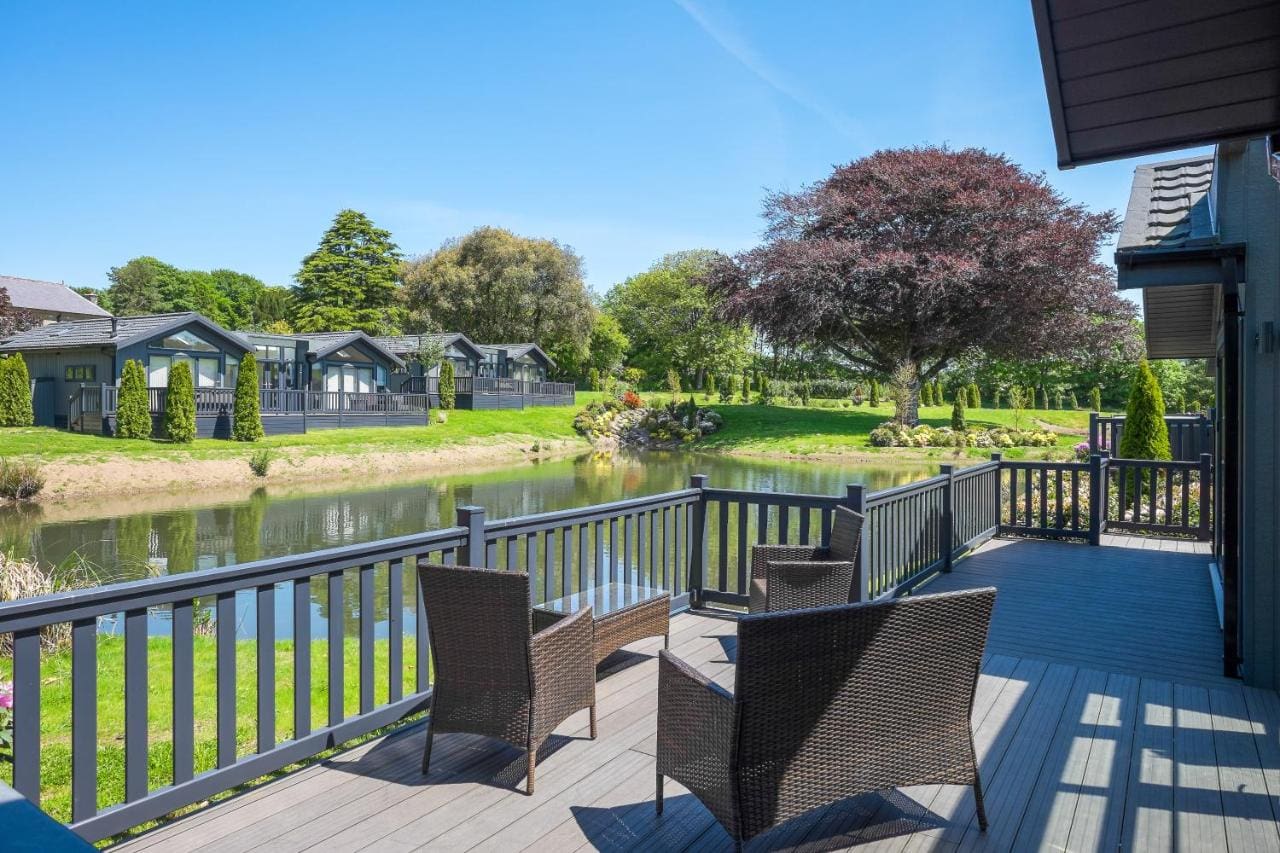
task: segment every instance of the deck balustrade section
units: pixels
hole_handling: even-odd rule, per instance
[[[1207,486],[1213,472],[1206,456],[1196,463],[1109,460],[1097,454],[1086,463],[1005,461],[998,456],[962,470],[949,465],[927,480],[876,492],[851,484],[842,495],[786,494],[715,488],[697,474],[685,489],[591,506],[503,519],[489,519],[482,507],[458,507],[455,526],[424,533],[204,571],[145,579],[0,604],[0,634],[11,634],[14,684],[13,787],[35,804],[41,801],[42,644],[56,628],[70,637],[71,827],[88,840],[98,840],[217,794],[424,711],[430,704],[430,651],[425,613],[414,570],[423,559],[529,573],[533,604],[618,581],[669,589],[673,607],[746,607],[751,547],[760,544],[827,544],[836,507],[846,506],[865,515],[857,587],[863,600],[903,594],[949,570],[957,557],[997,534],[1091,538],[1108,525],[1125,530],[1205,536],[1210,529]],[[105,690],[124,691],[123,799],[102,802],[98,712]],[[162,686],[173,695],[167,739],[173,757],[165,782],[157,786],[147,712]],[[197,762],[195,680],[214,679],[216,752],[207,768]],[[101,684],[100,636],[109,628],[123,632],[123,685]],[[156,618],[167,620],[172,639],[172,667],[161,686],[147,661]],[[248,684],[254,696],[252,744],[237,743],[237,698]],[[197,672],[194,640],[211,633],[217,666]],[[292,667],[292,710],[276,708],[279,667]],[[255,673],[236,672],[248,643]],[[354,677],[354,707],[346,706],[346,684]],[[1108,516],[1098,516],[1109,496],[1119,501]],[[317,678],[326,679],[321,698],[311,700]],[[278,710],[293,723],[280,730]],[[276,643],[292,636],[291,652]],[[316,645],[328,661],[321,667]]]

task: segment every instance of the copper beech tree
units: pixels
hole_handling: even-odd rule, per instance
[[[1118,225],[1113,212],[1093,213],[1069,203],[1038,174],[1030,174],[1003,156],[978,149],[918,148],[879,151],[835,170],[827,179],[794,193],[775,193],[766,198],[763,214],[767,227],[762,245],[732,257],[720,256],[707,275],[708,286],[723,296],[727,319],[749,321],[775,346],[811,344],[832,348],[860,369],[890,377],[896,391],[896,418],[907,425],[917,424],[920,387],[961,355],[1022,359],[1086,355],[1123,331],[1135,308],[1116,294],[1110,269],[1098,262],[1099,248]]]

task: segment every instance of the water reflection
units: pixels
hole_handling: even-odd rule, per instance
[[[483,505],[494,519],[599,503],[683,488],[692,473],[707,473],[714,487],[838,495],[851,482],[878,489],[907,483],[936,473],[935,466],[878,466],[771,461],[682,453],[648,453],[603,457],[595,455],[383,485],[360,481],[341,486],[261,489],[242,499],[201,504],[191,496],[127,496],[38,508],[0,509],[0,548],[51,565],[78,562],[88,567],[102,583],[203,570],[231,564],[414,533],[452,525],[455,505]],[[330,611],[329,594],[321,578],[315,578],[309,591],[312,638],[325,637]],[[347,637],[358,632],[359,610],[358,572],[348,571],[343,580],[342,618]],[[274,604],[277,639],[293,637],[293,584],[277,585]],[[388,629],[388,565],[376,567],[375,638],[386,638]],[[236,595],[236,636],[254,637],[257,602],[252,589]],[[406,606],[401,620],[408,635],[413,636],[415,579],[410,565],[402,567]],[[151,635],[171,635],[171,611],[157,607],[148,614]],[[196,602],[196,623],[210,629],[212,600]],[[100,631],[113,634],[123,630],[121,617],[100,619]]]
[[[724,456],[675,453],[649,453],[609,457],[589,456],[518,466],[496,471],[441,476],[383,486],[363,481],[311,491],[289,488],[257,491],[243,500],[166,509],[178,498],[127,496],[62,505],[48,511],[0,509],[0,548],[53,565],[77,560],[91,567],[104,583],[161,574],[174,574],[418,532],[453,524],[455,505],[484,505],[492,519],[604,502],[682,488],[692,473],[706,473],[716,487],[842,495],[846,483],[861,483],[877,490],[934,474],[935,466],[872,466],[754,460]]]

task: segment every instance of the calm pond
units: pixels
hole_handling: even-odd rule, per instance
[[[850,482],[881,490],[936,474],[936,465],[865,466],[813,462],[769,461],[704,454],[651,452],[603,457],[595,455],[515,465],[500,470],[465,473],[384,484],[359,480],[344,484],[270,487],[232,500],[196,494],[119,496],[39,507],[0,508],[0,548],[17,556],[32,556],[45,565],[83,564],[102,583],[209,569],[225,565],[408,534],[452,525],[455,505],[483,505],[492,519],[606,502],[683,488],[693,473],[709,474],[711,485],[727,488],[840,495]],[[287,596],[279,596],[282,636],[290,634]],[[318,609],[313,629],[323,631],[324,617]],[[254,620],[239,619],[247,632]]]

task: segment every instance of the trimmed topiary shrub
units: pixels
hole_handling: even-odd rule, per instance
[[[1062,410],[1064,407],[1064,396],[1062,390],[1056,390],[1053,399],[1053,408],[1057,410]]]
[[[930,407],[934,405],[932,384],[926,381],[921,388],[921,405]]]
[[[118,391],[116,435],[122,438],[145,439],[152,436],[153,421],[151,416],[145,374],[141,362],[133,359],[127,361],[123,367]]]
[[[456,390],[455,369],[452,361],[446,360],[441,363],[439,372],[438,391],[439,405],[442,410],[451,410],[455,408],[456,402]]]
[[[1042,410],[1049,410],[1049,401],[1047,389],[1043,387],[1039,388],[1038,403],[1037,409],[1038,408]]]
[[[750,402],[751,390],[751,378],[749,373],[747,373],[742,375],[740,400],[743,404]]]
[[[1090,392],[1090,406],[1092,411],[1097,412],[1101,412],[1101,388],[1095,385]]]
[[[1078,399],[1073,389],[1067,396],[1067,405],[1072,410],[1078,410],[1079,406]]]
[[[967,391],[962,387],[956,394],[953,404],[951,419],[951,427],[953,431],[959,432],[963,432],[967,430],[964,400]]]
[[[704,386],[704,400],[709,401],[716,393],[717,380],[714,373],[708,372],[705,377]]]
[[[976,383],[971,383],[968,387],[968,393],[967,408],[978,409],[982,408],[982,400],[979,388]]]
[[[595,367],[589,368],[588,377],[589,390],[594,391],[601,391],[601,380],[600,371]]]
[[[804,380],[799,385],[799,398],[802,404],[806,407],[810,405],[811,395],[811,387],[808,381]]]
[[[1003,394],[1000,388],[993,389],[992,396],[992,409],[1000,409],[1002,406],[1002,398]]]
[[[190,443],[194,441],[196,433],[196,422],[193,380],[189,364],[185,360],[175,360],[170,369],[163,422],[165,437],[176,443]]]
[[[256,359],[253,353],[248,353],[242,359],[236,381],[233,413],[232,436],[235,441],[253,442],[264,437],[260,406],[260,397],[257,381]]]
[[[1167,427],[1164,419],[1165,409],[1163,395],[1157,380],[1146,359],[1140,361],[1131,387],[1119,449],[1119,457],[1127,459],[1168,460],[1172,457]]]
[[[880,386],[878,380],[873,378],[870,383],[870,387],[868,401],[869,406],[875,407],[880,405]]]
[[[21,353],[16,353],[0,360],[0,426],[31,426],[34,422],[30,376]]]

